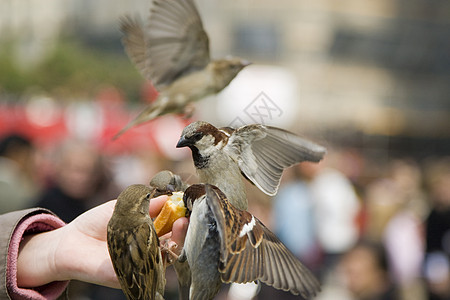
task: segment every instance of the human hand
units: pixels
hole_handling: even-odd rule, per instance
[[[18,287],[33,287],[40,286],[53,281],[61,281],[74,279],[115,288],[120,288],[108,252],[106,239],[107,225],[112,215],[116,201],[112,200],[96,207],[82,214],[67,225],[52,231],[45,232],[25,237],[20,246],[17,268]],[[182,248],[187,229],[188,219],[183,217],[174,222],[171,240],[179,245],[178,249]],[[167,196],[162,196],[150,200],[150,217],[156,217],[167,200]]]

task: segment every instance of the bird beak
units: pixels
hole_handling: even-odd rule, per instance
[[[168,191],[172,193],[175,192],[175,186],[172,184],[168,184],[166,187]]]
[[[172,195],[173,192],[168,188],[165,190],[161,190],[155,189],[155,191],[151,198],[155,198],[160,196],[165,195],[169,196]]]
[[[183,135],[179,140],[176,146],[176,148],[180,148],[189,146],[191,144],[188,138],[187,140]]]

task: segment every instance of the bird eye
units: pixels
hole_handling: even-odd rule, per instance
[[[147,199],[150,199],[151,194],[149,193],[147,193],[146,196]]]
[[[192,137],[192,140],[197,141],[198,141],[202,138],[203,134],[200,132],[195,133]]]

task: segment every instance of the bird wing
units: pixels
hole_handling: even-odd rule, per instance
[[[206,187],[207,202],[216,219],[221,242],[221,248],[219,270],[223,282],[229,283],[233,282],[244,283],[259,280],[275,288],[290,292],[296,295],[300,294],[305,298],[309,298],[317,294],[320,289],[320,284],[312,274],[261,221],[247,212],[239,210],[231,205],[220,190],[208,185]]]
[[[159,88],[169,84],[182,76],[203,68],[210,62],[209,47],[209,39],[203,27],[201,19],[193,0],[154,0],[147,31],[147,39],[146,48],[148,60],[147,68],[150,70],[150,78],[155,86]]]
[[[257,279],[263,268],[262,264],[263,260],[258,258],[258,254],[257,247],[262,243],[263,233],[258,226],[253,228],[246,234],[241,235],[244,224],[251,224],[254,217],[248,212],[239,210],[232,206],[223,193],[217,188],[206,183],[205,187],[206,195],[206,199],[208,206],[212,212],[217,223],[217,227],[220,237],[220,258],[219,271],[226,274],[230,267],[228,259],[229,255],[237,255],[242,253],[241,260],[245,260],[244,264],[250,265],[250,261],[254,262],[253,268],[244,270],[243,265],[240,270],[245,274],[235,274],[238,280],[230,280],[238,282],[249,282]],[[248,247],[247,243],[251,243],[252,247]],[[246,230],[251,226],[247,225]]]
[[[228,144],[224,149],[238,164],[243,174],[260,189],[265,193],[272,196],[277,192],[283,170],[288,167],[300,162],[305,161],[317,162],[321,160],[326,152],[325,148],[285,130],[274,127],[257,124],[253,124],[240,127],[231,134]]]
[[[124,46],[127,54],[136,67],[141,73],[145,78],[150,78],[150,73],[147,67],[147,63],[146,42],[145,34],[142,22],[139,19],[130,17],[131,16],[126,16],[121,18],[120,25],[120,29],[124,35],[122,39],[122,43]]]
[[[112,248],[118,249],[115,268],[122,288],[128,299],[146,299],[151,300],[155,299],[156,292],[162,295],[164,291],[164,278],[163,269],[161,256],[159,248],[159,240],[153,227],[149,223],[144,223],[133,230],[132,234],[125,235],[121,238],[114,240],[122,244]]]

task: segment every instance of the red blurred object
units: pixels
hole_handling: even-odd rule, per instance
[[[131,129],[117,140],[112,140],[112,137],[134,117],[140,112],[138,111],[127,111],[125,103],[122,94],[114,87],[109,86],[100,90],[95,100],[93,107],[100,111],[102,123],[100,133],[91,142],[98,145],[103,152],[107,154],[118,154],[128,152],[133,152],[140,149],[159,152],[159,148],[155,140],[153,132],[155,124],[153,121]],[[20,102],[12,103],[5,103],[0,103],[0,138],[13,133],[22,135],[29,138],[36,146],[45,148],[50,147],[69,137],[70,133],[67,124],[67,111],[71,109],[71,106],[54,105],[51,122],[39,122],[46,118],[39,116],[39,113],[30,114],[29,103]],[[150,91],[150,95],[156,96],[157,95]],[[150,85],[150,90],[154,88]]]
[[[4,136],[13,133],[19,134],[27,137],[31,140],[38,146],[45,147],[61,140],[67,135],[67,130],[62,111],[56,117],[56,121],[48,126],[40,126],[39,124],[33,123],[27,115],[26,112],[25,105],[0,105],[0,136]]]
[[[145,102],[150,103],[154,102],[158,96],[159,94],[155,87],[154,86],[150,81],[145,81],[143,85],[142,86],[141,95]]]
[[[178,125],[168,122],[159,123],[165,120],[155,120],[130,129],[116,140],[112,139],[114,135],[136,116],[144,106],[154,101],[159,94],[150,81],[146,81],[142,86],[141,94],[142,106],[133,110],[129,110],[122,92],[113,86],[105,86],[100,88],[93,102],[87,105],[80,103],[84,108],[91,107],[94,112],[86,122],[76,113],[78,105],[71,104],[67,105],[61,104],[53,99],[37,96],[26,102],[0,102],[0,138],[13,133],[28,137],[37,147],[44,148],[52,147],[73,134],[78,136],[80,132],[73,132],[77,125],[70,121],[69,115],[77,115],[76,122],[81,122],[84,126],[90,122],[99,126],[81,138],[88,138],[90,142],[98,146],[103,153],[113,155],[134,152],[141,150],[157,152],[164,155],[164,148],[167,148],[167,140],[165,146],[159,145],[161,137],[161,126],[164,126],[165,130],[179,130],[180,124],[186,126],[190,121],[176,117]]]

